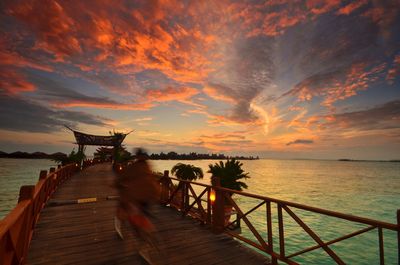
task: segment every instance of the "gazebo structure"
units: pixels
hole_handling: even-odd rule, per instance
[[[76,140],[76,144],[78,144],[78,152],[83,152],[86,145],[99,146],[111,146],[116,150],[121,147],[122,143],[126,136],[132,132],[132,131],[129,132],[125,134],[125,133],[114,133],[113,135],[103,136],[87,134],[82,132],[77,131],[72,129],[67,126],[64,126],[73,132]]]

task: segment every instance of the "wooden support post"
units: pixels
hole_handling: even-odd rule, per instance
[[[169,171],[165,169],[164,174],[161,178],[160,182],[161,186],[161,196],[160,201],[163,205],[164,204],[168,201],[169,197]]]
[[[42,170],[40,171],[39,180],[46,179],[47,175],[47,170]]]
[[[211,219],[211,211],[212,207],[211,200],[210,195],[211,197],[211,188],[208,187],[207,190],[207,214],[206,221],[207,225],[211,225],[212,224]]]
[[[224,212],[224,196],[223,191],[222,191],[218,189],[214,189],[215,191],[215,197],[216,197],[213,205],[212,206],[212,231],[217,234],[222,233],[224,230],[225,219]],[[220,187],[220,179],[217,177],[212,177],[212,186],[215,187]]]
[[[35,187],[34,185],[27,185],[25,186],[21,186],[20,190],[19,195],[18,203],[24,200],[28,200],[32,199],[34,195]]]
[[[272,218],[271,203],[272,202],[268,201],[266,203],[266,209],[267,227],[267,233],[268,243],[271,253],[273,252],[273,241]],[[272,263],[273,265],[277,265],[277,259],[276,257],[271,255],[272,259]]]
[[[285,258],[285,251],[284,234],[283,216],[282,209],[282,207],[279,203],[278,206],[278,216],[279,234],[280,250],[280,254],[281,258]]]
[[[190,183],[185,183],[185,192],[184,207],[184,212],[188,212],[187,211],[189,207],[189,198],[190,200],[189,193],[189,189]]]
[[[185,207],[186,191],[186,183],[181,181],[180,184],[181,184],[182,194],[180,205],[181,206],[179,206],[183,217],[185,214],[184,215],[185,211]]]
[[[384,259],[384,247],[383,236],[383,232],[381,227],[378,227],[379,247],[380,261],[380,265],[384,265],[385,264]]]
[[[49,171],[50,174],[53,174],[52,178],[53,180],[57,180],[57,176],[58,178],[57,174],[55,174],[56,169],[53,167],[51,167]]]

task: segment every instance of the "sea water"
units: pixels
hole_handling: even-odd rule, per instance
[[[246,192],[292,202],[391,223],[396,223],[396,212],[400,207],[400,163],[382,162],[303,160],[273,160],[262,159],[242,161],[244,170],[249,173],[250,178],[246,182],[249,187]],[[0,159],[0,220],[16,205],[20,185],[33,185],[37,182],[40,170],[54,166],[54,162],[47,160]],[[329,246],[347,264],[379,264],[379,248],[378,233],[376,229],[366,233]],[[347,221],[289,207],[308,226],[325,242],[367,227],[367,225],[362,225]],[[284,211],[285,250],[287,255],[294,253],[302,249],[316,245],[315,241]],[[202,168],[205,174],[204,178],[198,182],[210,184],[210,176],[207,165],[219,162],[214,160],[176,161],[170,160],[151,161],[154,171],[170,170],[175,164],[180,162],[194,165]],[[384,230],[385,256],[385,264],[397,264],[397,236],[395,232]],[[336,264],[324,250],[318,249],[293,259],[302,264]],[[265,205],[247,217],[265,239],[266,231]],[[234,196],[235,200],[244,212],[250,210],[261,201],[241,196]],[[272,207],[274,250],[279,252],[277,209],[273,203]],[[246,224],[242,221],[242,235],[256,241]],[[195,189],[201,191],[200,187]]]
[[[49,170],[50,167],[56,167],[55,162],[51,160],[37,159],[16,159],[0,158],[0,220],[6,215],[7,215],[10,210],[14,208],[17,203],[19,194],[19,190],[21,186],[26,185],[35,185],[39,179],[40,170]]]
[[[400,206],[400,163],[391,162],[334,161],[320,160],[248,160],[242,161],[244,170],[249,173],[250,178],[246,181],[248,188],[246,192],[334,211],[396,224],[396,213]],[[378,231],[375,229],[368,232],[329,246],[347,264],[379,264],[379,250]],[[293,212],[325,242],[335,239],[341,236],[355,232],[368,226],[289,207]],[[286,256],[317,244],[290,216],[283,211]],[[384,242],[385,264],[397,264],[397,232],[384,230]],[[301,264],[336,264],[324,250],[318,249],[293,259]],[[264,206],[247,216],[251,222],[265,239],[266,237],[266,207]],[[182,161],[202,168],[205,173],[204,179],[198,182],[210,184],[210,174],[206,173],[209,165],[218,162],[210,160]],[[260,201],[246,197],[233,196],[244,213],[256,206]],[[277,210],[276,205],[272,204],[274,250],[279,253],[278,227]],[[154,168],[159,171],[172,168],[178,161],[170,161],[153,161]],[[242,220],[242,235],[257,241],[245,224]]]

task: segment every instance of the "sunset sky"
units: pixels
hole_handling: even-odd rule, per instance
[[[111,131],[126,132],[134,130],[124,141],[128,149],[141,146],[152,152],[168,151],[257,155],[268,158],[305,158],[400,159],[400,4],[399,0],[377,1],[360,0],[356,1],[322,0],[216,1],[138,1],[98,0],[94,1],[15,0],[2,2],[0,16],[0,151],[18,151],[70,152],[74,146],[72,133],[64,128],[64,124],[81,131],[105,136]]]

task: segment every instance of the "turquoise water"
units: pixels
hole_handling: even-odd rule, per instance
[[[331,210],[392,223],[396,223],[396,212],[400,207],[400,163],[371,162],[320,161],[314,160],[253,160],[243,162],[243,168],[252,177],[246,182],[249,186],[248,192],[279,199]],[[0,159],[0,218],[16,205],[20,185],[36,184],[40,169],[47,169],[55,163],[48,160],[24,160]],[[379,252],[377,231],[373,230],[369,232],[330,246],[343,260],[347,264],[379,264]],[[325,241],[328,241],[366,227],[361,225],[292,208],[295,213]],[[316,244],[288,215],[284,214],[286,254],[290,254]],[[397,238],[395,233],[390,231],[384,231],[385,253],[385,264],[397,264]],[[323,250],[315,250],[294,260],[303,264],[335,264]],[[265,205],[248,216],[251,221],[265,238],[266,223],[265,216]],[[170,170],[178,161],[151,161],[155,171]],[[244,212],[259,204],[256,200],[243,197],[235,197]],[[277,210],[273,207],[274,242],[275,250],[278,250]],[[212,160],[197,160],[195,161],[181,161],[201,167],[206,172],[209,164],[217,162]],[[251,238],[251,234],[242,221],[242,234]],[[199,182],[209,184],[210,175],[206,173],[205,178]]]
[[[252,160],[243,162],[243,167],[251,177],[247,182],[249,187],[247,192],[307,205],[392,223],[396,223],[396,212],[400,207],[400,163],[378,162],[357,162],[335,161],[301,160]],[[379,264],[379,256],[378,233],[376,229],[366,233],[330,246],[346,264]],[[309,227],[325,241],[329,241],[346,234],[354,232],[367,226],[291,208]],[[284,214],[286,255],[317,244],[311,238],[288,214]],[[397,264],[397,237],[395,232],[384,230],[385,256],[386,264]],[[300,264],[337,264],[322,250],[314,250],[295,259]],[[249,218],[259,231],[266,231],[265,206],[250,215]],[[259,201],[244,197],[235,197],[243,212],[252,209]],[[275,250],[278,250],[277,209],[272,207],[274,243]],[[154,168],[159,171],[171,168],[178,161],[153,161]],[[201,167],[206,173],[209,164],[217,161],[182,161]],[[242,234],[252,238],[251,233],[242,221]],[[208,184],[210,176],[207,174],[201,182]],[[267,233],[262,233],[265,239]]]
[[[55,162],[50,160],[34,159],[6,159],[0,158],[0,219],[2,219],[10,210],[14,208],[17,203],[19,192],[20,187],[24,185],[34,185],[38,182],[40,170],[49,170],[49,168],[55,166]]]

